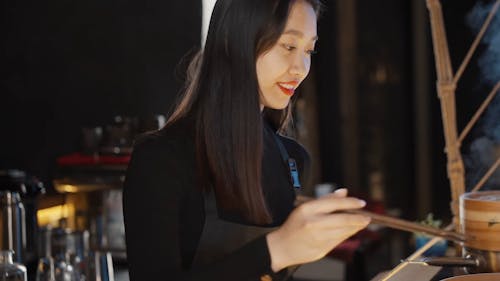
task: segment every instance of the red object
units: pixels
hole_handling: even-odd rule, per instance
[[[68,166],[89,165],[128,165],[131,155],[118,155],[120,156],[112,155],[88,155],[76,152],[78,153],[75,153],[59,157],[57,160],[57,164],[61,166]]]

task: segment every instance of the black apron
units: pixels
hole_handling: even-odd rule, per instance
[[[276,227],[264,227],[245,225],[224,220],[219,217],[217,211],[217,204],[213,193],[204,195],[205,222],[198,246],[192,264],[192,270],[205,267],[242,247],[253,240],[278,228]],[[289,280],[292,275],[298,267],[294,266],[289,268],[280,274],[280,279]],[[264,280],[272,280],[270,279],[261,279]]]
[[[196,253],[193,259],[192,265],[192,269],[203,268],[244,246],[251,241],[278,228],[276,227],[262,227],[245,225],[227,221],[218,217],[216,200],[213,192],[204,195],[205,222]],[[290,158],[283,144],[277,135],[273,132],[272,134],[280,151],[283,162],[290,174],[290,188],[297,190],[301,188],[296,164],[294,159]],[[285,280],[291,280],[291,277],[299,266],[292,266],[280,273],[279,278]],[[261,280],[271,280],[268,278],[261,278]]]

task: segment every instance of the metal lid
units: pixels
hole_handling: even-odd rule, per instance
[[[45,193],[45,189],[42,182],[35,178],[29,176],[23,171],[15,169],[9,169],[7,170],[0,170],[0,191],[7,191],[18,192],[25,196],[35,196],[41,193]]]

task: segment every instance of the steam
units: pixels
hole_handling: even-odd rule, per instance
[[[486,83],[493,85],[500,79],[500,16],[498,15],[500,11],[497,11],[490,24],[487,31],[484,36],[482,42],[486,47],[480,56],[477,63],[479,64],[482,77]],[[491,10],[494,3],[486,3],[478,1],[466,18],[467,23],[476,34],[478,33],[488,15]]]
[[[479,181],[483,175],[493,164],[500,155],[500,93],[497,93],[494,99],[483,116],[479,123],[480,129],[483,135],[471,142],[470,150],[470,154],[465,156],[464,160],[467,167],[467,185],[469,189]],[[500,79],[500,12],[497,11],[490,24],[483,38],[482,43],[484,47],[483,51],[479,53],[477,61],[480,70],[481,82],[489,87],[486,88],[491,89]],[[488,15],[492,8],[494,1],[486,2],[478,1],[466,18],[467,23],[476,34],[478,33]],[[500,170],[497,169],[495,173],[486,184],[484,189],[500,189]]]

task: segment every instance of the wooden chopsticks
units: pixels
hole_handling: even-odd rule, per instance
[[[371,223],[381,225],[400,230],[412,232],[422,232],[433,236],[437,236],[445,239],[450,240],[457,242],[465,242],[465,236],[462,234],[437,228],[435,228],[417,223],[404,220],[385,215],[382,215],[367,211],[359,209],[352,210],[344,210],[338,213],[360,214],[371,218]],[[313,198],[299,195],[297,198],[296,205],[299,205],[308,201],[313,200]]]

